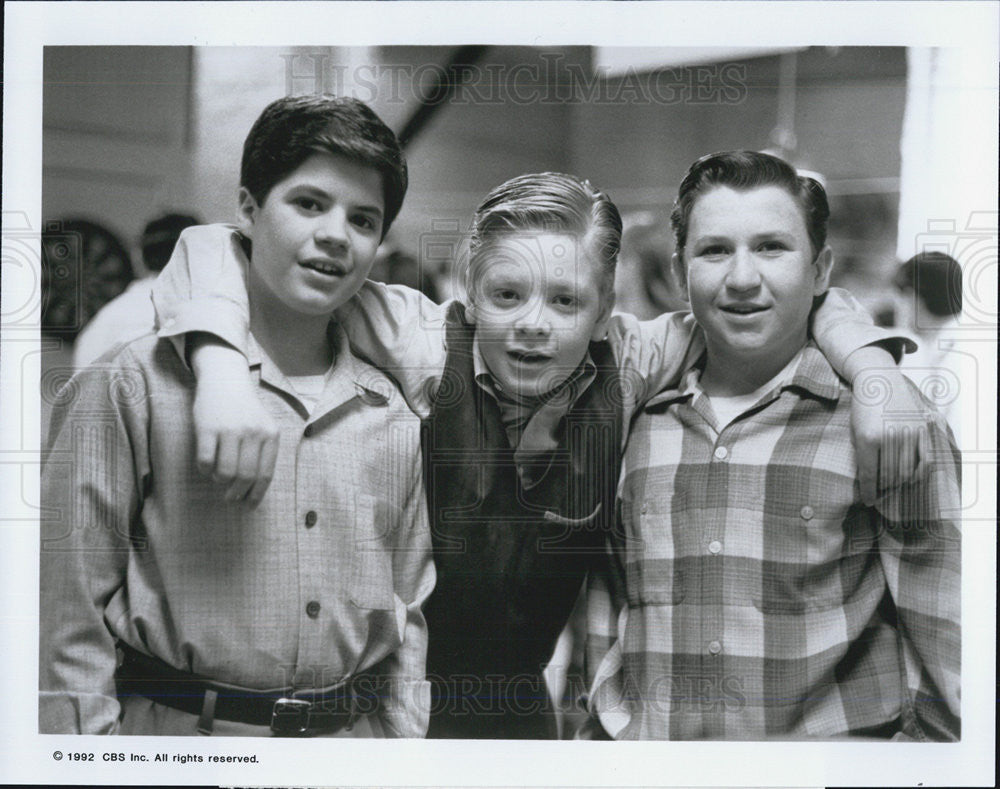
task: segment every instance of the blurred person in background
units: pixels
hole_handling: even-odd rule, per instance
[[[672,280],[670,262],[672,251],[668,219],[649,213],[640,213],[625,220],[621,251],[615,280],[616,312],[633,314],[640,320],[650,320],[666,312],[685,310],[687,306],[678,284]]]
[[[152,283],[169,259],[178,238],[185,228],[199,224],[198,218],[186,214],[168,213],[151,220],[145,227],[140,242],[144,275],[132,281],[125,291],[105,305],[83,328],[76,340],[73,349],[73,366],[78,369],[88,365],[109,350],[152,331],[155,317],[151,299]]]
[[[962,272],[960,263],[943,252],[925,252],[915,255],[900,266],[893,281],[903,300],[898,312],[900,328],[912,333],[918,342],[918,351],[905,359],[901,366],[902,370],[938,408],[945,416],[960,445],[958,397],[962,381],[974,383],[976,371],[970,368],[973,360],[955,349],[956,341],[953,329],[958,328],[962,305]]]
[[[383,244],[376,255],[375,262],[369,275],[369,279],[391,285],[402,285],[419,291],[434,303],[441,303],[433,271],[421,271],[420,261],[415,255],[399,247]]]

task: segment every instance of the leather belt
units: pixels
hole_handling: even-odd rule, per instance
[[[380,683],[375,675],[362,673],[331,689],[303,690],[284,689],[265,691],[250,690],[216,683],[197,675],[176,669],[119,641],[118,647],[124,657],[116,673],[117,694],[119,698],[141,695],[153,701],[200,717],[199,731],[210,734],[212,720],[217,719],[269,727],[275,734],[285,736],[304,736],[314,733],[332,733],[351,726],[360,717],[374,712],[380,704]]]

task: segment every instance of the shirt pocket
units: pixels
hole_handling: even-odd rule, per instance
[[[845,529],[846,508],[804,504],[796,505],[789,504],[778,513],[769,516],[765,529],[774,547],[765,547],[765,558],[762,563],[760,591],[753,601],[755,607],[764,614],[792,615],[823,611],[843,606],[865,580],[871,570],[870,563],[877,557],[873,550],[874,533],[863,520],[853,520],[849,529]]]
[[[685,599],[684,571],[678,558],[675,554],[675,544],[669,504],[662,506],[665,502],[654,500],[622,503],[622,521],[625,531],[626,581],[626,592],[630,606],[658,605],[677,605]]]
[[[379,507],[375,497],[362,494],[357,497],[355,512],[352,551],[352,564],[350,598],[357,608],[388,610],[394,609],[394,582],[392,558],[392,544],[388,537],[391,530],[383,508]]]

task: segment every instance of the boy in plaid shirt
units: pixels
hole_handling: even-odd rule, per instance
[[[746,151],[715,154],[695,162],[682,183],[673,214],[677,263],[683,266],[693,314],[705,332],[707,352],[682,373],[681,382],[649,399],[632,426],[619,491],[623,541],[614,548],[618,585],[594,577],[588,600],[591,707],[608,733],[622,739],[746,739],[857,736],[925,740],[956,740],[959,736],[960,589],[959,456],[944,419],[931,420],[927,479],[883,491],[873,507],[863,504],[850,431],[850,389],[808,338],[808,320],[816,298],[825,292],[833,258],[825,239],[829,211],[823,187],[774,157]]]

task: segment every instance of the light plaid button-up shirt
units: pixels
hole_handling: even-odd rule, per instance
[[[272,485],[257,509],[225,502],[219,487],[196,470],[192,408],[195,380],[168,341],[149,336],[133,342],[77,375],[59,396],[48,453],[42,471],[40,730],[47,733],[115,733],[120,725],[114,680],[116,638],[181,670],[233,686],[255,689],[325,689],[367,669],[391,680],[379,717],[391,734],[422,737],[427,725],[429,690],[425,681],[426,627],[420,607],[435,582],[419,451],[419,422],[388,377],[352,355],[341,331],[330,329],[338,359],[314,408],[308,409],[274,363],[250,340],[249,365],[259,398],[280,427],[279,452]]]
[[[929,480],[887,493],[872,509],[861,504],[849,424],[849,391],[815,347],[804,348],[792,376],[720,431],[707,396],[697,387],[698,369],[688,370],[679,387],[656,395],[636,418],[625,454],[620,491],[621,534],[615,547],[615,574],[593,579],[589,592],[588,653],[592,707],[609,733],[624,739],[763,739],[872,734],[898,719],[904,735],[919,739],[957,739],[959,731],[960,603],[959,458],[943,420],[931,423],[932,467]]]

